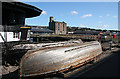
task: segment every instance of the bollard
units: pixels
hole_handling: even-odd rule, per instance
[[[112,50],[112,41],[110,41],[110,50]]]

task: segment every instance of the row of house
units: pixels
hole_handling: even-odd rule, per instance
[[[31,33],[34,34],[67,34],[82,35],[101,35],[99,34],[106,35],[114,35],[114,34],[116,35],[120,35],[120,32],[118,31],[112,31],[106,30],[96,29],[84,28],[76,27],[72,27],[66,26],[66,23],[64,22],[58,22],[53,20],[53,17],[50,17],[50,19],[49,26],[31,26]]]

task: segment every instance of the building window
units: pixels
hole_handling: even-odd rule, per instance
[[[14,31],[13,36],[13,38],[18,38],[19,33],[15,33]]]
[[[60,28],[60,24],[58,22],[58,32]]]
[[[64,23],[63,25],[63,32],[64,30]]]

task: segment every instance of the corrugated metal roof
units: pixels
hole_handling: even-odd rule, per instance
[[[75,34],[99,34],[101,32],[99,31],[82,31],[78,30],[73,33]]]
[[[31,29],[32,32],[38,32],[49,33],[49,32],[52,33],[54,31],[47,29]]]

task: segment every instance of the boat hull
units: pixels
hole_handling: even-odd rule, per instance
[[[40,75],[52,73],[58,72],[62,72],[67,70],[72,67],[76,67],[81,65],[87,61],[90,60],[94,59],[95,57],[102,53],[102,51],[100,43],[96,41],[93,42],[76,44],[64,46],[47,47],[43,48],[42,48],[36,51],[29,52],[24,56],[23,57],[20,64],[20,69],[21,75],[22,77],[26,77]]]

